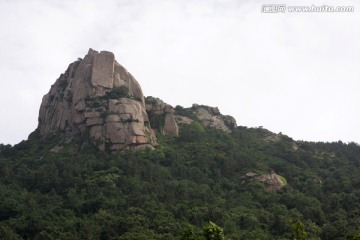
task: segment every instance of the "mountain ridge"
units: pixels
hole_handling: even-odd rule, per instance
[[[192,121],[185,116],[181,116],[178,111],[177,117],[174,116],[175,109],[170,105],[157,98],[147,96],[146,101],[139,83],[125,68],[116,61],[113,53],[106,51],[98,52],[90,48],[88,54],[83,58],[71,63],[65,72],[55,82],[48,93],[44,96],[40,107],[38,128],[41,137],[45,138],[58,133],[66,139],[74,137],[87,138],[102,151],[116,151],[128,148],[138,149],[153,148],[156,144],[156,135],[154,131],[154,127],[164,135],[178,135],[178,124],[188,123]],[[230,132],[237,126],[234,117],[221,115],[218,108],[194,104],[192,109],[199,120],[206,126],[210,126],[221,129],[226,132]]]

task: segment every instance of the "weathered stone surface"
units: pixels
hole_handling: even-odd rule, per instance
[[[132,144],[136,144],[136,138],[138,137],[134,136],[128,136],[126,139],[126,144],[128,145]]]
[[[145,132],[144,125],[140,122],[132,122],[128,123],[129,125],[129,132],[133,134],[131,135],[134,135],[139,136],[137,135],[145,136]]]
[[[84,111],[86,107],[86,104],[84,99],[80,100],[77,104],[76,102],[75,109],[78,111]]]
[[[151,97],[147,97],[146,100],[146,110],[148,114],[150,122],[156,123],[159,118],[164,119],[163,123],[164,122],[162,126],[156,126],[161,129],[163,134],[166,135],[173,135],[177,136],[179,133],[178,125],[177,124],[174,117],[174,110],[172,106],[168,104],[157,98]]]
[[[118,115],[110,115],[106,117],[106,121],[107,123],[110,122],[120,122],[120,116]]]
[[[93,111],[91,112],[85,112],[84,115],[85,118],[95,118],[100,117],[101,113],[100,115],[100,112]]]
[[[190,124],[193,120],[187,117],[178,115],[175,115],[174,117],[177,124],[179,125]]]
[[[120,74],[116,72],[115,71],[114,76],[113,86],[114,88],[119,87],[127,85],[126,84],[125,80],[124,80],[120,78]]]
[[[94,92],[93,87],[91,84],[91,78],[92,66],[94,55],[99,54],[98,52],[91,49],[90,49],[88,53],[84,58],[83,60],[75,62],[76,64],[77,62],[77,67],[76,71],[74,71],[72,75],[68,77],[69,81],[73,83],[71,85],[72,87],[71,89],[72,93],[72,100],[74,104],[75,104],[89,96]]]
[[[164,133],[168,135],[173,135],[177,136],[179,134],[179,130],[177,124],[175,120],[172,112],[169,112],[165,114],[165,121],[163,129]]]
[[[85,118],[83,114],[79,113],[74,113],[73,116],[73,121],[75,124],[79,124],[84,122],[85,120]]]
[[[144,97],[140,86],[134,78],[125,68],[115,61],[114,55],[110,52],[103,51],[99,53],[91,49],[85,57],[69,65],[65,73],[61,74],[59,78],[43,98],[39,113],[39,127],[40,134],[43,138],[55,134],[61,134],[67,137],[85,137],[87,132],[89,132],[91,142],[101,150],[105,150],[105,143],[109,144],[110,150],[118,150],[135,147],[142,144],[156,144],[156,139],[155,132],[150,128],[149,119],[145,107]],[[128,98],[113,98],[114,95],[110,94],[114,87],[124,87],[128,89],[129,94]]]
[[[124,128],[123,124],[119,122],[110,122],[105,124],[105,128],[106,130],[105,134],[106,139],[110,140],[111,143],[125,143],[126,135],[123,130]]]
[[[86,125],[89,126],[95,125],[99,125],[103,124],[104,121],[103,118],[99,117],[95,118],[87,118],[86,121]]]
[[[120,98],[122,99],[111,99],[109,102],[109,110],[114,113],[122,114],[128,114],[128,115],[130,119],[132,116],[132,120],[137,121],[143,122],[144,120],[143,114],[144,112],[142,110],[143,106],[140,102],[130,99],[124,98]],[[123,119],[125,115],[122,115]]]
[[[114,151],[119,151],[123,150],[127,148],[124,144],[113,144],[110,146],[110,150],[116,152]]]
[[[136,136],[136,143],[140,144],[144,144],[147,143],[148,140],[147,139],[145,136]]]
[[[229,116],[221,115],[218,108],[216,107],[212,107],[201,105],[194,104],[192,108],[194,112],[201,122],[206,126],[208,126],[216,128],[224,131],[229,133],[230,132],[237,127],[237,125],[235,119],[231,116]]]
[[[179,135],[178,125],[191,123],[193,118],[200,121],[203,125],[217,128],[229,133],[237,127],[234,117],[221,115],[218,108],[200,105],[194,105],[189,112],[184,112],[185,116],[176,115],[173,107],[157,98],[149,97],[145,100],[140,85],[130,73],[115,60],[114,54],[105,51],[99,52],[90,49],[85,57],[69,65],[65,73],[61,74],[48,93],[43,98],[39,113],[39,123],[38,127],[40,134],[43,138],[59,133],[67,139],[72,139],[76,137],[86,137],[91,136],[89,140],[101,150],[105,150],[105,143],[112,151],[130,148],[137,148],[142,145],[156,145],[156,137],[154,129],[165,135]],[[115,88],[126,88],[126,94]]]
[[[110,52],[105,51],[101,51],[100,54],[98,54],[94,55],[91,80],[92,85],[96,87],[98,86],[111,89],[112,87],[113,89],[113,78],[115,59],[114,54]]]
[[[278,175],[273,171],[272,171],[268,174],[263,174],[261,175],[253,172],[249,172],[244,175],[246,176],[243,176],[243,179],[247,180],[251,180],[264,183],[266,186],[266,191],[270,192],[274,192],[279,190],[286,186],[286,185],[282,180],[280,176]],[[243,184],[245,182],[244,180]]]
[[[207,114],[212,115],[210,116],[216,115],[220,115],[220,111],[219,111],[218,107],[213,107],[202,105],[197,104],[193,104],[192,108],[193,107],[195,109],[204,110],[202,109],[206,110]]]
[[[115,61],[114,70],[115,79],[113,84],[115,85],[113,86],[124,86],[128,89],[130,94],[135,98],[133,99],[138,99],[144,106],[145,104],[144,97],[141,88],[139,84],[131,74],[122,66]]]
[[[105,149],[105,130],[104,126],[100,125],[95,125],[97,126],[92,126],[90,129],[90,136],[92,143],[98,147],[100,149],[98,150],[104,151]]]
[[[155,149],[152,145],[148,144],[143,144],[135,146],[132,148],[135,150],[146,150],[148,149],[153,150]]]

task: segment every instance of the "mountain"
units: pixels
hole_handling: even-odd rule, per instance
[[[70,139],[76,137],[89,140],[101,150],[104,151],[106,144],[110,150],[121,150],[129,147],[150,146],[156,144],[156,139],[154,131],[149,126],[149,120],[145,108],[145,103],[143,94],[140,86],[134,78],[126,69],[116,62],[113,53],[104,51],[98,52],[91,49],[85,57],[69,65],[68,69],[59,78],[44,97],[40,108],[38,129],[41,137],[45,138],[49,136],[59,134],[65,139]]]
[[[43,99],[40,109],[38,126],[28,139],[14,146],[0,144],[0,239],[88,239],[153,240],[284,239],[360,239],[360,146],[356,143],[335,142],[331,143],[295,141],[286,135],[274,133],[264,128],[249,128],[238,125],[233,117],[222,115],[217,107],[195,104],[188,108],[177,106],[173,107],[156,97],[144,97],[140,85],[130,73],[115,60],[114,54],[105,51],[99,52],[90,49],[86,56],[70,64],[67,70],[57,80]]]

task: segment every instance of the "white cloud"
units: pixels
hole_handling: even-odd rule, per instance
[[[15,143],[25,138],[37,126],[37,116],[42,96],[48,92],[50,86],[72,61],[84,56],[89,48],[113,51],[118,61],[128,69],[139,81],[145,94],[159,97],[173,105],[189,106],[194,103],[218,106],[223,113],[233,115],[240,126],[263,126],[275,132],[282,132],[296,139],[331,141],[359,141],[360,131],[359,95],[355,92],[359,89],[360,63],[360,30],[356,24],[360,20],[359,3],[352,1],[331,1],[328,5],[356,5],[355,13],[300,13],[266,14],[261,13],[262,2],[244,1],[158,1],[4,1],[0,2],[0,35],[3,50],[0,59],[1,88],[0,93],[0,106],[3,112],[0,121],[0,142]],[[301,1],[301,4],[318,4],[310,1]]]

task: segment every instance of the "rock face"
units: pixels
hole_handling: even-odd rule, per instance
[[[189,109],[198,119],[204,126],[207,126],[219,129],[225,132],[229,133],[233,131],[237,126],[236,120],[231,116],[226,115],[222,115],[217,107],[212,107],[203,105],[193,104],[193,106]],[[181,114],[178,115],[175,115],[176,122],[180,125],[186,124],[190,124],[193,120],[185,116],[181,116]]]
[[[171,105],[167,104],[158,98],[151,97],[147,97],[146,100],[146,110],[149,116],[149,118],[153,128],[157,129],[162,133],[165,135],[172,135],[177,136],[179,133],[178,125],[177,124],[174,117],[174,109]]]
[[[265,174],[261,175],[258,174],[253,172],[248,172],[244,177],[243,175],[243,179],[246,179],[253,180],[253,181],[265,183],[266,187],[266,191],[271,192],[275,192],[281,189],[286,186],[286,183],[284,183],[280,176],[275,173],[276,172],[271,171],[269,174]]]
[[[127,148],[142,148],[156,144],[156,138],[154,130],[150,127],[149,118],[146,111],[144,97],[140,86],[131,74],[122,66],[116,61],[113,53],[104,51],[98,52],[91,49],[85,57],[69,65],[65,73],[60,76],[50,90],[43,98],[39,114],[39,120],[38,129],[42,138],[57,134],[60,134],[66,138],[77,137],[87,138],[101,150],[105,150],[106,147],[113,151],[120,150]],[[166,126],[166,132],[177,132],[176,128],[173,124],[171,114],[165,118]]]

